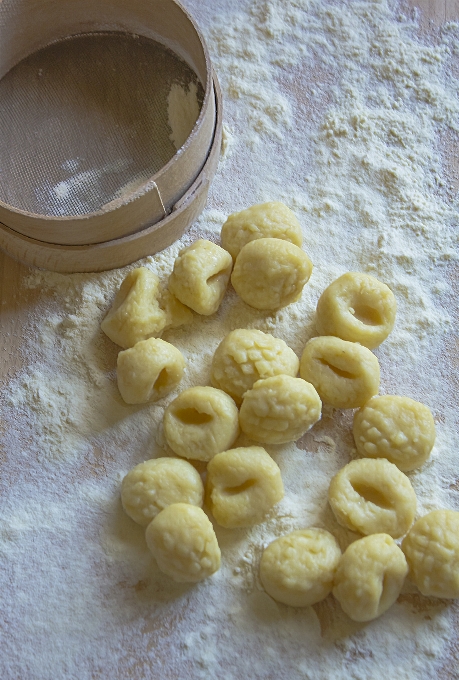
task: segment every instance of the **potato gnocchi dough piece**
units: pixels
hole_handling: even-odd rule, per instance
[[[398,598],[408,571],[408,567],[404,554],[389,535],[382,533],[367,536],[351,543],[345,551],[339,563],[334,580],[333,594],[340,604],[345,613],[354,621],[363,622],[370,621],[382,615]]]
[[[341,556],[341,551],[337,542],[333,535],[326,530],[313,528],[294,531],[275,540],[267,546],[263,553],[260,564],[260,578],[265,591],[274,599],[285,604],[296,607],[302,607],[309,606],[324,599],[332,590],[334,574]]]
[[[155,558],[160,570],[178,582],[198,582],[210,576],[220,568],[221,554],[212,524],[207,516],[201,508],[183,503],[176,503],[168,506],[157,515],[147,527],[145,536],[148,547]]]
[[[361,407],[373,396],[379,391],[380,371],[377,357],[367,348],[359,344],[346,341],[333,336],[324,336],[311,339],[305,346],[300,362],[300,376],[315,387],[323,402],[337,408],[344,409]]]
[[[210,509],[219,525],[228,528],[235,528],[252,526],[263,521],[267,512],[284,497],[284,490],[280,470],[276,463],[262,447],[252,446],[232,449],[218,454],[210,461],[207,472],[206,496]]]
[[[365,458],[351,461],[334,476],[329,487],[329,503],[337,520],[342,526],[365,535],[376,533],[386,533],[395,539],[403,536],[413,523],[416,509],[416,496],[410,481],[397,467],[385,459],[372,459]]]
[[[389,287],[368,274],[352,272],[348,272],[337,279],[328,286],[319,298],[316,314],[316,326],[320,335],[327,336],[336,336],[348,341],[360,343],[370,349],[377,347],[387,338],[394,326],[396,314],[396,299]]]
[[[287,241],[271,238],[262,238],[247,243],[241,250],[236,259],[231,279],[232,284],[236,292],[246,304],[261,310],[277,310],[294,302],[300,298],[304,286],[311,276],[313,265],[307,254],[297,246]]]
[[[124,510],[135,522],[146,527],[156,515],[166,507],[174,503],[183,502],[201,507],[203,503],[204,489],[200,475],[189,462],[179,459],[163,457],[149,460],[139,464],[129,471],[123,480],[121,488],[121,499]]]
[[[275,201],[254,205],[244,210],[230,214],[221,229],[221,239],[223,248],[229,252],[235,260],[243,246],[254,240],[262,238],[275,238],[288,241],[301,248],[303,238],[300,223],[292,211],[283,203]]]
[[[434,510],[417,520],[403,541],[402,548],[410,568],[409,576],[423,595],[444,598],[459,598],[459,512],[451,510]]]
[[[211,372],[211,378],[212,384],[228,393],[239,404],[245,392],[251,389],[257,380],[266,378],[281,374],[289,375],[293,377],[298,374],[299,366],[299,359],[290,347],[282,340],[259,330],[236,329],[232,331],[225,337],[217,348],[212,361]]]
[[[129,404],[140,404],[161,399],[172,391],[182,379],[185,366],[185,359],[179,350],[171,344],[157,338],[150,339],[138,342],[134,347],[122,351],[118,354],[117,365],[117,380],[119,390],[124,401]]]
[[[169,288],[179,301],[201,315],[211,315],[217,311],[225,294],[232,268],[232,259],[229,253],[219,246],[207,240],[201,239],[181,251],[175,261],[173,270],[169,279]]]
[[[321,418],[321,400],[314,387],[309,383],[301,379],[285,375],[279,375],[257,381],[251,390],[245,393],[241,407],[239,417],[241,430],[252,439],[260,443],[279,444],[295,441],[308,431]]]
[[[410,471],[420,466],[428,459],[435,441],[435,423],[430,409],[423,404],[407,397],[388,395],[372,397],[354,416],[353,433],[358,452],[362,457],[385,458],[396,465],[401,471]]]
[[[209,461],[216,454],[231,448],[239,434],[239,413],[236,405],[232,398],[221,390],[211,387],[203,387],[199,386],[187,389],[171,402],[165,411],[163,423],[165,437],[168,444],[176,454],[186,458],[204,461]]]

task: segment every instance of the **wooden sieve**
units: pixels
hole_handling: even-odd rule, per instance
[[[0,248],[22,261],[58,271],[94,271],[120,266],[164,248],[178,238],[203,209],[209,185],[216,171],[221,143],[221,95],[206,47],[198,29],[184,9],[174,0],[37,0],[0,0]]]

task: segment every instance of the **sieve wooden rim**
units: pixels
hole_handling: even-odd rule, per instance
[[[57,40],[86,33],[107,30],[135,33],[153,39],[171,49],[191,66],[203,84],[204,98],[198,120],[185,143],[161,170],[137,187],[105,205],[98,211],[72,216],[50,216],[31,213],[0,201],[0,222],[11,230],[38,241],[62,245],[85,245],[108,242],[137,232],[162,220],[185,194],[198,176],[206,160],[215,131],[216,115],[212,68],[207,47],[198,26],[183,6],[175,0],[131,0],[129,4],[121,0],[61,0],[21,0],[24,12],[30,4],[39,12],[41,6],[49,13],[57,12],[61,19],[50,33],[47,23],[42,35],[24,29],[19,32],[18,46],[14,45],[8,53],[8,44],[0,52],[0,75],[2,76],[28,55]],[[161,17],[162,26],[152,21],[154,16]],[[76,16],[68,18],[65,3],[68,11],[74,10]],[[29,25],[36,18],[33,14],[28,20]],[[77,18],[84,14],[84,21]]]

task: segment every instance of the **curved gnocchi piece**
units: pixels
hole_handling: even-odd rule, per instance
[[[329,503],[337,520],[342,526],[365,535],[376,533],[386,533],[395,538],[403,536],[413,523],[416,509],[416,496],[408,477],[394,465],[385,459],[371,459],[365,458],[352,461],[339,471],[332,480],[329,489]]]
[[[359,344],[346,341],[333,336],[324,336],[311,339],[305,346],[300,362],[300,376],[315,387],[323,402],[337,408],[345,409],[363,406],[373,396],[379,391],[380,371],[377,357],[368,349]]]
[[[213,515],[218,523],[222,526],[228,528],[248,527],[262,522],[267,512],[284,497],[284,490],[280,470],[276,463],[262,447],[253,446],[236,448],[218,454],[209,462],[206,489],[206,497]]]
[[[340,604],[345,613],[354,621],[363,622],[372,620],[382,615],[398,598],[408,571],[408,567],[404,554],[389,535],[381,533],[367,536],[350,544],[344,553],[339,563],[334,579],[333,594]]]
[[[328,286],[319,298],[316,313],[316,326],[320,335],[327,336],[337,336],[345,340],[359,343],[370,349],[377,347],[387,338],[394,326],[397,306],[395,297],[389,287],[366,273],[348,272],[337,279]]]

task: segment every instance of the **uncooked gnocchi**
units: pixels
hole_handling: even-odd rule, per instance
[[[225,294],[232,268],[232,259],[229,253],[219,246],[207,240],[201,239],[181,251],[175,261],[173,270],[169,279],[169,289],[177,299],[201,315],[211,315],[217,311]]]
[[[200,475],[189,462],[179,459],[162,457],[155,459],[151,459],[139,464],[129,471],[123,480],[121,488],[121,499],[124,510],[134,521],[143,526],[147,526],[156,515],[166,507],[174,503],[183,502],[201,507],[203,503],[204,489]]]
[[[321,400],[314,387],[309,383],[299,378],[283,375],[279,375],[257,381],[251,390],[245,393],[241,407],[239,417],[241,430],[254,441],[261,443],[280,444],[295,441],[308,431],[321,417]]]
[[[333,583],[334,574],[341,556],[341,551],[337,542],[333,535],[323,529],[311,528],[294,531],[275,540],[267,546],[263,553],[260,564],[260,579],[265,590],[274,599],[285,604],[296,607],[303,607],[311,605],[324,599],[331,591]]]
[[[410,568],[409,576],[423,595],[444,598],[459,598],[459,512],[450,510],[435,510],[417,520],[403,541],[402,548]]]
[[[333,477],[329,489],[329,499],[330,505],[337,520],[342,526],[365,535],[376,533],[386,533],[395,538],[403,536],[413,523],[416,509],[416,496],[408,477],[394,465],[385,459],[371,459],[365,458],[352,461],[343,468]]]
[[[199,386],[187,389],[169,404],[164,414],[163,424],[165,437],[169,445],[176,454],[186,458],[204,461],[209,461],[216,454],[231,448],[239,433],[238,409],[233,399],[223,391],[212,387],[203,387]]]
[[[435,442],[435,423],[430,409],[425,405],[407,397],[387,395],[373,397],[354,415],[353,432],[356,446],[360,455],[364,457],[385,457],[403,471],[410,471],[423,464],[428,458]]]
[[[212,384],[228,393],[239,404],[245,392],[251,389],[257,380],[281,374],[296,376],[299,368],[299,361],[295,353],[287,345],[284,341],[260,330],[235,329],[222,340],[215,353],[212,361],[211,372]]]
[[[101,328],[111,340],[125,349],[132,347],[139,341],[159,336],[168,328],[192,322],[192,312],[183,305],[167,290],[160,293],[158,277],[151,271],[145,267],[139,267],[129,272],[122,283],[109,312],[102,322]]]
[[[248,305],[261,310],[276,310],[286,306],[300,298],[304,286],[311,276],[313,265],[306,253],[297,246],[287,241],[275,238],[262,238],[247,243],[241,250],[237,257],[231,277],[231,281],[236,292]]]
[[[337,336],[345,340],[359,343],[371,349],[375,348],[385,340],[392,330],[395,322],[396,310],[396,299],[389,287],[368,274],[352,272],[348,272],[330,284],[321,295],[317,304],[316,319],[316,326],[320,335],[327,336]]]
[[[280,470],[276,463],[262,447],[252,446],[232,449],[218,454],[209,462],[207,471],[206,496],[210,508],[217,522],[222,526],[228,528],[248,527],[259,523],[263,521],[267,512],[278,502],[283,498],[284,490]]]
[[[158,338],[150,338],[150,339],[138,342],[135,346],[119,353],[117,361],[117,380],[120,393],[126,403],[131,404],[139,404],[159,400],[171,392],[178,384],[182,378],[185,366],[185,359],[179,350],[172,345]]]
[[[373,396],[379,391],[380,373],[379,364],[375,355],[368,349],[359,344],[346,341],[333,336],[324,336],[311,339],[305,346],[300,362],[300,376],[315,387],[323,402],[337,408],[345,409],[361,407]]]
[[[345,613],[354,621],[363,622],[372,620],[383,614],[398,598],[408,571],[408,567],[404,554],[389,535],[381,533],[367,536],[350,544],[344,553],[339,563],[334,580],[333,594],[340,604]]]
[[[175,503],[167,507],[158,514],[147,527],[145,536],[148,547],[155,558],[159,568],[162,572],[179,582],[198,582],[210,576],[220,568],[221,554],[212,524],[202,509],[195,506],[183,503]]]
[[[254,205],[244,210],[231,214],[224,223],[221,230],[221,237],[222,245],[235,259],[244,245],[259,238],[275,238],[288,241],[299,247],[302,245],[302,233],[300,223],[294,214],[285,204],[275,201]]]

